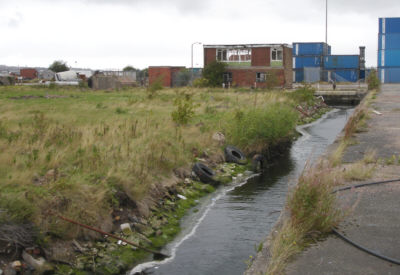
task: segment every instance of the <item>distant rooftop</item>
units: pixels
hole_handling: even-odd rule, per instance
[[[274,47],[279,47],[283,46],[288,47],[292,47],[288,44],[284,43],[277,43],[275,44],[226,44],[208,45],[203,45],[204,48],[255,48]]]

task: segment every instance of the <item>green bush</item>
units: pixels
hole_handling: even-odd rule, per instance
[[[61,60],[56,60],[49,66],[49,70],[50,70],[56,73],[60,72],[69,71],[69,67],[68,67],[67,63]]]
[[[147,90],[148,92],[148,98],[151,99],[156,95],[156,92],[163,89],[163,78],[164,77],[160,76],[149,86]]]
[[[315,100],[315,98],[314,94],[315,90],[312,88],[308,86],[302,86],[304,87],[300,88],[293,92],[289,93],[288,92],[289,97],[299,104],[304,103],[309,104],[307,105],[312,105]]]
[[[229,114],[225,121],[225,131],[228,142],[244,149],[248,149],[259,145],[264,146],[275,143],[280,139],[288,136],[295,127],[298,116],[296,112],[289,106],[279,103],[275,103],[262,108],[257,108],[244,111],[238,110],[233,113]]]
[[[8,192],[7,195],[0,195],[0,224],[6,222],[11,222],[22,223],[27,221],[33,214],[37,209],[32,206],[31,202],[27,201],[26,197],[24,197],[24,194],[20,194],[11,192]]]
[[[221,86],[223,82],[223,75],[226,70],[226,64],[222,62],[215,61],[205,66],[203,70],[203,78],[207,80],[208,84],[208,86],[217,87]]]
[[[193,101],[190,95],[186,94],[183,95],[176,98],[174,104],[176,108],[171,114],[173,121],[179,125],[186,125],[189,121],[194,115],[194,110],[195,106]]]
[[[376,70],[372,70],[367,79],[368,86],[368,90],[378,89],[380,86],[380,81],[377,75],[377,71]]]
[[[209,85],[209,83],[207,79],[203,78],[198,78],[193,81],[193,86],[199,88],[208,87]]]
[[[127,110],[120,108],[122,107],[117,107],[115,111],[117,114],[126,114],[127,112]]]

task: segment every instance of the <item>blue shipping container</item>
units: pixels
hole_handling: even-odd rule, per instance
[[[297,83],[300,83],[304,81],[304,73],[303,69],[297,69],[299,70],[294,70],[293,73],[293,81]]]
[[[328,80],[331,80],[337,82],[357,82],[359,79],[359,70],[333,70],[328,72]]]
[[[293,56],[297,56],[316,55],[327,55],[328,53],[328,45],[325,43],[320,42],[316,43],[312,42],[313,43],[293,43]]]
[[[297,57],[293,57],[293,68],[296,69],[300,69],[306,67],[321,67],[322,61],[322,56],[295,56]]]
[[[331,55],[331,46],[328,46],[328,53],[326,54]]]
[[[400,67],[400,49],[398,50],[382,50],[378,51],[378,67]]]
[[[379,40],[378,44],[379,50],[383,50],[390,49],[388,50],[395,49],[400,49],[400,33],[392,33],[390,34],[379,34]]]
[[[327,69],[355,69],[359,68],[359,55],[332,55],[324,57],[324,68]]]
[[[395,67],[393,68],[379,68],[378,71],[378,76],[382,83],[400,83],[400,67]]]
[[[380,34],[393,33],[400,33],[400,18],[379,18],[379,32]]]

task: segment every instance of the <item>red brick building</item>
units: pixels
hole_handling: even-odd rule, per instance
[[[29,80],[38,78],[38,71],[36,69],[30,68],[23,68],[25,69],[20,69],[20,76],[24,78],[22,79],[29,79]]]
[[[148,68],[149,81],[149,85],[153,84],[157,80],[161,79],[162,82],[164,87],[172,87],[173,85],[173,75],[178,72],[186,68],[184,67],[163,66],[152,66]]]
[[[227,63],[227,70],[224,74],[224,84],[245,87],[257,87],[259,88],[266,87],[268,79],[271,79],[268,74],[274,74],[278,80],[279,86],[286,87],[291,87],[293,79],[292,68],[292,48],[285,44],[246,44],[242,45],[204,45],[204,67],[215,60]]]

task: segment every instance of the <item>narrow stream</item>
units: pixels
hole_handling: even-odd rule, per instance
[[[250,255],[255,255],[257,245],[264,239],[278,219],[281,210],[284,205],[289,185],[295,184],[307,161],[313,161],[319,157],[335,139],[343,128],[353,110],[348,108],[333,110],[317,122],[298,129],[304,134],[292,146],[285,155],[278,160],[261,175],[249,177],[246,181],[238,181],[227,187],[222,187],[216,192],[202,199],[198,207],[191,211],[182,222],[183,230],[173,243],[169,244],[163,251],[173,256],[161,262],[151,262],[136,266],[130,274],[164,274],[172,275],[177,274],[184,275],[188,274],[199,275],[243,274],[247,266],[246,262]]]

